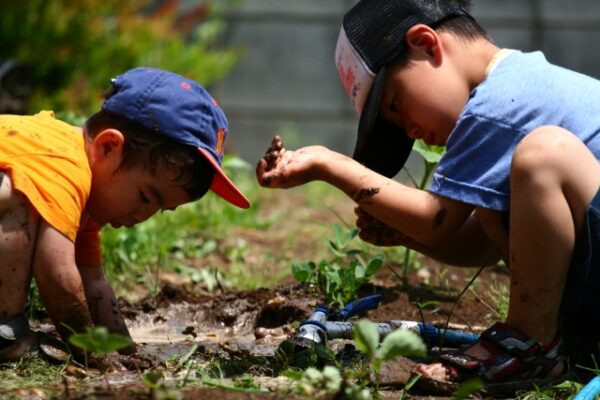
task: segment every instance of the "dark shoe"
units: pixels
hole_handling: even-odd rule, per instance
[[[22,313],[16,315],[0,321],[0,362],[8,362],[15,361],[21,358],[25,353],[37,350],[39,341],[36,334],[31,331],[27,317]]]
[[[422,388],[437,393],[451,393],[457,390],[461,384],[472,378],[480,378],[484,383],[484,391],[491,394],[508,394],[527,387],[546,387],[560,382],[567,379],[566,362],[560,352],[561,340],[559,334],[549,346],[544,346],[507,324],[498,322],[482,333],[478,342],[490,353],[489,357],[483,360],[465,354],[465,350],[442,355],[439,360],[446,369],[450,378],[449,382],[422,375],[416,372],[420,376],[417,385]]]

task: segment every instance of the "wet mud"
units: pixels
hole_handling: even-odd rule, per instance
[[[157,295],[148,297],[136,303],[130,303],[121,299],[119,305],[138,348],[138,354],[119,357],[119,367],[103,375],[97,371],[72,366],[67,369],[62,384],[54,388],[63,398],[136,399],[154,398],[157,394],[141,383],[141,376],[148,371],[158,371],[167,387],[187,372],[181,364],[182,357],[193,356],[197,366],[210,370],[211,364],[218,360],[222,376],[233,381],[249,372],[262,389],[271,393],[247,393],[215,387],[190,387],[176,388],[181,398],[208,398],[217,395],[222,399],[257,399],[294,398],[288,394],[281,395],[281,388],[291,383],[282,380],[276,367],[278,350],[286,340],[292,336],[301,321],[306,320],[323,300],[315,288],[307,285],[287,284],[271,289],[209,293],[192,285],[164,284]],[[381,269],[371,286],[364,287],[362,295],[380,293],[383,300],[377,309],[369,312],[367,317],[376,322],[401,319],[449,325],[464,330],[481,331],[495,319],[490,307],[493,303],[488,288],[499,283],[508,284],[508,275],[500,268],[491,268],[483,272],[469,291],[456,303],[456,297],[476,271],[467,269],[451,268],[433,263],[411,279],[411,289],[407,292],[388,269]],[[408,381],[414,361],[401,358],[384,365],[381,377],[382,395],[386,398],[398,398],[400,391]],[[344,356],[356,357],[358,353],[349,340],[336,340],[329,341],[328,346],[341,360]],[[38,326],[48,330],[50,325],[42,321]],[[411,399],[420,399],[420,393],[411,393]],[[423,394],[424,398],[436,398]]]

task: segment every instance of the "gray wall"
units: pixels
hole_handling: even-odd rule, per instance
[[[356,0],[243,0],[239,5],[225,9],[224,14],[228,26],[225,44],[243,49],[242,59],[228,78],[212,90],[230,119],[230,133],[227,151],[235,153],[254,164],[262,155],[273,134],[281,134],[288,149],[311,144],[321,144],[350,155],[354,145],[357,120],[338,79],[333,59],[333,53],[343,13],[354,4]],[[499,46],[527,50],[542,49],[551,62],[600,78],[600,2],[595,0],[474,0],[472,12]]]

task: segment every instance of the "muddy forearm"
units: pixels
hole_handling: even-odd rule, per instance
[[[44,221],[40,225],[36,247],[33,273],[40,293],[49,315],[62,337],[66,339],[72,334],[71,329],[76,332],[83,332],[92,325],[92,319],[88,309],[81,277],[74,261],[74,244]]]
[[[436,196],[426,191],[407,186],[397,181],[387,178],[372,171],[350,158],[333,152],[333,156],[319,167],[321,179],[340,189],[371,215],[397,230],[426,246],[436,246],[440,245],[459,229],[472,210],[471,206]]]
[[[113,290],[109,283],[106,279],[100,267],[80,267],[80,270],[84,284],[85,292],[91,315],[95,324],[105,326],[110,332],[119,334],[131,338],[128,328],[118,306],[117,300]],[[128,354],[136,351],[135,343],[119,352],[123,354]]]
[[[39,271],[43,268],[37,268],[35,272],[36,283],[49,315],[61,336],[66,339],[74,332],[85,332],[87,328],[93,325],[92,319],[86,301],[83,288],[80,277],[76,276],[77,270],[75,268],[75,275],[63,270],[61,274],[56,275],[46,271]]]
[[[381,246],[404,246],[443,263],[455,266],[470,267],[495,264],[500,258],[499,253],[492,245],[478,225],[476,219],[467,221],[463,227],[440,245],[434,246],[422,244],[378,221],[370,220],[370,224],[366,224],[364,216],[357,221],[357,225],[361,230],[359,234],[362,239],[374,245]]]
[[[111,333],[116,333],[126,337],[131,338],[128,328],[118,306],[117,300],[111,287],[107,283],[102,290],[97,291],[89,297],[90,310],[94,321],[97,325],[105,326]],[[119,351],[122,354],[130,354],[136,352],[136,347],[132,340],[132,344],[126,348]]]

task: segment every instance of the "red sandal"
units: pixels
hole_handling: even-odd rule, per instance
[[[416,370],[415,373],[420,376],[417,385],[426,390],[441,394],[447,394],[456,391],[464,381],[474,378],[480,378],[484,383],[484,391],[490,394],[511,394],[520,389],[548,386],[567,379],[566,370],[557,375],[556,371],[561,364],[566,369],[566,362],[560,352],[561,340],[559,333],[549,345],[543,346],[538,342],[524,334],[508,324],[498,322],[482,333],[478,342],[490,353],[489,357],[483,360],[475,358],[465,353],[466,349],[461,351],[442,355],[439,360],[448,373],[450,380],[446,381],[426,376]]]

